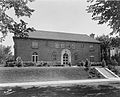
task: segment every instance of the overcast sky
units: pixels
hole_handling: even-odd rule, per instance
[[[35,11],[31,17],[32,18],[24,18],[27,23],[28,23],[30,27],[33,27],[38,30],[56,31],[63,32],[86,34],[94,33],[95,35],[99,35],[106,34],[110,33],[111,30],[105,25],[98,25],[97,22],[93,21],[91,18],[91,14],[88,14],[86,11],[87,5],[90,3],[87,3],[87,0],[35,0],[35,1],[29,4],[29,6],[35,10]],[[6,41],[2,43],[5,45],[9,45],[13,46],[14,43],[13,42],[11,35],[8,35],[8,37],[6,37]],[[10,12],[9,15],[13,17],[14,17],[14,13],[12,12]]]

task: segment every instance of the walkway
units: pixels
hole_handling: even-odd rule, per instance
[[[97,69],[99,73],[100,72],[104,77],[109,79],[112,78],[119,78],[119,76],[118,76],[110,70],[108,68],[96,67],[95,66],[96,71]]]
[[[21,87],[24,86],[22,87],[30,86],[28,87],[34,86],[38,86],[42,87],[47,86],[62,86],[73,85],[77,85],[75,84],[80,85],[80,84],[84,85],[82,84],[95,83],[93,84],[97,83],[101,83],[105,82],[103,83],[108,82],[120,82],[120,78],[115,78],[111,79],[95,79],[81,80],[74,80],[60,81],[53,81],[39,82],[31,82],[17,83],[4,83],[0,84],[0,87],[13,87],[17,86]]]

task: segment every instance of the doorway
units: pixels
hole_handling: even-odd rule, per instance
[[[69,65],[67,64],[71,63],[71,54],[70,50],[66,49],[63,49],[61,53],[61,64],[64,65]]]

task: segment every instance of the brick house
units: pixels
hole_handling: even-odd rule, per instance
[[[86,58],[90,60],[90,61],[99,62],[101,58],[100,57],[100,42],[84,34],[79,34],[63,33],[59,32],[43,31],[35,31],[37,32],[33,32],[29,33],[29,37],[27,38],[23,38],[13,37],[14,43],[15,57],[19,56],[21,57],[23,61],[41,62],[46,62],[50,64],[59,64],[66,65],[69,63],[73,64],[71,65],[75,65],[79,62],[83,60],[84,62]]]

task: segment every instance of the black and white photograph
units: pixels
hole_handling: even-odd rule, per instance
[[[120,97],[120,0],[0,0],[0,97]]]

